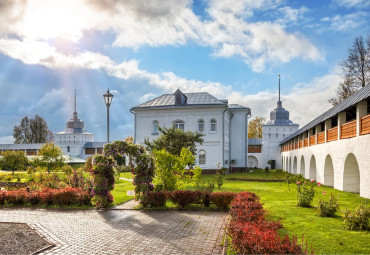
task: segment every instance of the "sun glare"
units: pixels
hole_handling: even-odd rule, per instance
[[[27,5],[26,13],[21,26],[21,30],[25,36],[36,38],[48,39],[53,38],[59,38],[76,42],[82,37],[82,30],[87,27],[89,20],[87,13],[87,8],[85,8],[83,1],[69,0],[30,0]]]

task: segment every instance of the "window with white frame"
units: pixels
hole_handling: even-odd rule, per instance
[[[154,120],[153,123],[153,135],[158,135],[159,133],[159,122],[156,120]]]
[[[204,131],[204,122],[201,118],[199,121],[198,119],[198,131],[199,133],[203,133]]]
[[[215,119],[212,119],[210,122],[210,131],[212,132],[216,132],[216,124],[217,124]]]
[[[199,153],[199,162],[200,166],[201,164],[205,164],[206,162],[206,154],[205,150],[200,150]]]
[[[176,120],[178,121],[173,122],[173,126],[174,128],[178,128],[184,130],[184,125],[185,125],[184,121],[180,120]]]

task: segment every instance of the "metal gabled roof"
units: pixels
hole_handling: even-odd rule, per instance
[[[131,109],[141,109],[156,108],[161,107],[159,108],[172,107],[184,107],[205,105],[209,106],[216,105],[223,105],[227,106],[227,103],[224,102],[218,99],[206,92],[199,92],[197,93],[182,93],[187,97],[187,101],[186,104],[178,105],[175,104],[175,95],[173,94],[165,94],[134,107]]]
[[[0,144],[0,150],[39,150],[44,143],[32,143],[30,144]]]
[[[87,149],[92,148],[103,148],[106,143],[107,142],[86,142],[84,146],[85,150],[87,147]]]
[[[314,127],[320,123],[324,121],[353,106],[359,102],[370,97],[370,85],[367,85],[337,105],[333,107],[316,118],[291,135],[287,137],[280,142],[280,144],[282,144],[289,140],[306,131]]]
[[[237,104],[228,104],[228,106],[231,110],[234,109],[250,109],[250,108]]]

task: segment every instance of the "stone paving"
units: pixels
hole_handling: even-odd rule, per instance
[[[57,245],[43,254],[222,254],[221,239],[227,214],[222,212],[186,211],[147,211],[125,210],[85,210],[72,211],[36,209],[0,209],[0,222],[16,222],[27,223],[48,240]]]

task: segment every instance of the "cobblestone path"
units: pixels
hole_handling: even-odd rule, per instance
[[[45,254],[221,254],[223,249],[220,245],[226,213],[218,212],[159,211],[110,210],[97,211],[93,210],[64,211],[60,210],[28,209],[0,209],[0,222],[16,222],[27,223],[56,246],[45,252]]]

